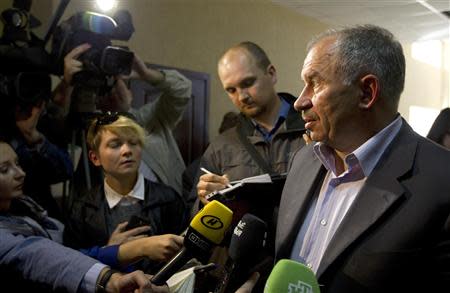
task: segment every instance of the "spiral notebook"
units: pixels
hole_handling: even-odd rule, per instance
[[[276,201],[280,198],[282,189],[286,178],[286,174],[269,175],[268,173],[241,179],[230,182],[231,187],[209,193],[206,197],[207,200],[218,200],[225,203],[237,199],[265,199],[270,198]]]

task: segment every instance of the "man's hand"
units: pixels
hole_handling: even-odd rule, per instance
[[[106,292],[111,293],[131,293],[135,292],[150,293],[169,293],[169,288],[166,286],[156,286],[150,283],[150,276],[146,275],[141,271],[134,271],[134,272],[124,275],[120,273],[114,273],[111,277],[106,285]]]
[[[118,224],[116,228],[111,235],[108,241],[107,246],[112,245],[118,245],[134,240],[146,237],[145,235],[138,235],[140,234],[150,230],[152,228],[149,226],[143,226],[134,228],[127,231],[125,230],[128,223],[129,222],[125,222]]]
[[[209,201],[205,199],[205,196],[217,190],[220,190],[226,188],[229,183],[230,183],[228,178],[227,175],[220,176],[215,174],[203,174],[205,175],[200,176],[199,181],[197,185],[197,195],[201,202],[206,205]]]
[[[134,56],[131,75],[126,76],[122,76],[120,77],[126,80],[127,79],[140,79],[148,82],[153,85],[155,85],[163,81],[164,79],[164,75],[158,70],[156,70],[146,66],[146,65],[140,57],[136,54]]]
[[[70,106],[70,97],[73,90],[73,86],[71,85],[74,74],[82,70],[83,65],[82,62],[78,61],[77,58],[92,46],[88,44],[83,44],[76,47],[69,52],[64,58],[64,76],[62,82],[59,83],[53,92],[53,96],[52,99],[55,104],[67,111]]]
[[[70,85],[72,81],[73,75],[83,69],[83,63],[78,60],[79,56],[91,48],[90,44],[85,43],[85,44],[80,45],[71,50],[64,58],[64,81],[68,84],[66,85]]]
[[[131,90],[127,86],[123,78],[119,76],[116,77],[116,82],[109,95],[100,102],[98,106],[103,110],[124,112],[128,112],[130,110],[133,97]]]
[[[142,251],[142,255],[146,256],[152,260],[157,261],[167,261],[177,254],[183,246],[183,242],[184,238],[180,236],[172,234],[165,234],[162,235],[147,237],[143,239],[139,240],[143,244],[141,245]]]
[[[147,237],[127,242],[119,246],[117,257],[120,264],[124,265],[132,263],[144,257],[147,257],[152,260],[157,261],[169,261],[175,254],[179,252],[183,245],[183,237],[171,234],[155,236]]]

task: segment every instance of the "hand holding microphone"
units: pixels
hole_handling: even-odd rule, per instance
[[[180,252],[176,255],[162,268],[152,277],[151,282],[156,285],[162,285],[188,261],[193,258],[204,257],[209,254],[213,247],[221,243],[224,237],[226,231],[231,223],[233,213],[228,207],[217,201],[212,201],[196,214],[192,220],[184,238],[183,247]]]
[[[320,293],[320,291],[318,283],[314,273],[309,268],[298,262],[285,259],[281,259],[274,267],[267,281],[264,289],[264,293],[280,293],[297,292],[316,293]]]

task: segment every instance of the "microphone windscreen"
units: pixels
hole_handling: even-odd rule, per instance
[[[190,228],[194,229],[197,233],[201,235],[207,239],[211,242],[217,245],[221,243],[225,235],[225,233],[231,223],[233,213],[228,207],[221,203],[215,200],[213,200],[206,205],[195,215],[190,224]],[[185,241],[189,239],[185,239]]]
[[[266,223],[257,217],[251,214],[245,214],[235,227],[231,239],[228,252],[232,260],[237,263],[246,262],[253,257],[256,257],[259,252],[262,251],[265,245],[265,241],[267,229]]]
[[[201,258],[207,256],[214,244],[220,244],[231,222],[233,213],[228,207],[217,201],[211,201],[200,211],[194,217],[191,222],[183,242],[184,246],[182,250],[152,277],[151,282],[156,285],[161,285],[165,282],[192,258]]]
[[[280,293],[297,292],[320,293],[320,291],[318,283],[314,273],[306,266],[298,262],[286,259],[281,259],[274,267],[267,281],[264,289],[264,293]]]

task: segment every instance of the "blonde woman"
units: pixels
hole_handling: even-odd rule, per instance
[[[87,136],[90,161],[96,166],[102,169],[104,177],[103,183],[95,187],[87,193],[75,199],[70,211],[69,222],[69,230],[66,234],[66,243],[76,248],[110,244],[120,244],[129,240],[142,237],[125,231],[127,222],[134,216],[138,216],[147,227],[147,236],[153,236],[171,233],[176,234],[181,232],[187,224],[186,211],[183,199],[171,187],[145,179],[139,172],[139,166],[141,162],[141,154],[145,133],[142,127],[129,117],[127,113],[120,114],[118,113],[106,112],[95,119],[90,125]],[[179,239],[172,236],[156,238],[156,247],[177,246],[181,244]],[[168,257],[159,255],[155,260],[164,260]]]

